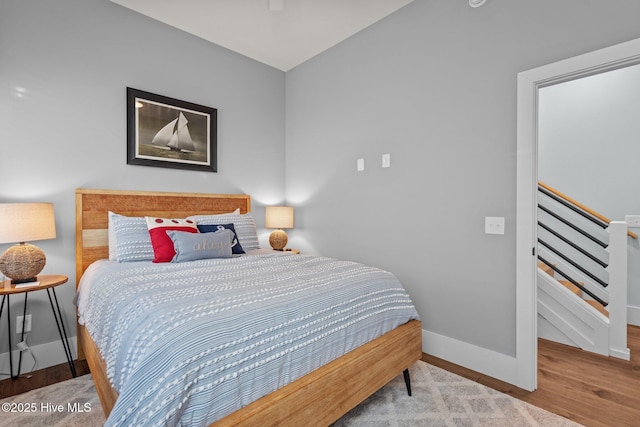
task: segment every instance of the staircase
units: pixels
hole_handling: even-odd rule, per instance
[[[605,316],[609,318],[609,313],[603,304],[597,301],[586,296],[579,287],[573,284],[568,280],[557,280],[560,284],[577,296],[582,299],[588,304]],[[553,269],[542,262],[538,262],[538,266],[543,272],[552,277],[554,277],[555,273]],[[584,286],[584,283],[580,283],[580,284]]]
[[[574,346],[595,353],[629,360],[630,354],[627,344],[627,235],[638,237],[628,232],[626,222],[611,221],[543,183],[539,183],[538,242],[538,337]]]

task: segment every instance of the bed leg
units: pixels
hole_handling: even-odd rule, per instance
[[[410,378],[410,374],[408,369],[403,370],[403,374],[407,390],[409,396],[412,396]]]

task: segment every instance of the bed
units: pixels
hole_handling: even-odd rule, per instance
[[[279,373],[283,378],[276,388],[255,399],[245,396],[241,397],[242,405],[221,417],[209,420],[204,424],[215,425],[261,426],[272,425],[330,425],[396,376],[404,372],[422,356],[421,346],[421,324],[415,313],[394,327],[385,326],[388,330],[377,330],[383,327],[370,322],[369,332],[359,332],[354,340],[367,340],[353,343],[354,347],[330,360],[313,361],[320,365],[303,374]],[[76,189],[76,270],[77,284],[89,280],[82,276],[107,267],[109,256],[109,211],[128,217],[186,218],[195,215],[212,215],[233,212],[245,216],[252,209],[249,195],[229,195]],[[125,369],[113,361],[114,357],[106,351],[104,337],[95,331],[96,340],[84,324],[99,326],[100,318],[95,316],[92,322],[78,322],[78,358],[87,360],[106,416],[122,412],[127,392],[114,377],[114,371],[136,371],[139,367]],[[335,268],[340,276],[344,275],[341,269],[354,267],[340,261],[300,255],[276,254],[257,251],[256,255],[232,257],[221,261],[201,260],[185,263],[209,274],[209,268],[220,268],[223,263],[237,264],[244,272],[255,268],[257,272],[274,269],[280,264],[278,275],[293,275],[290,286],[295,286],[298,265],[322,270]],[[101,279],[120,297],[124,292],[115,288],[121,281],[125,289],[135,289],[130,284],[140,280],[152,266],[120,265],[121,270],[131,270],[134,274],[109,271],[108,276]],[[169,283],[172,274],[182,277],[186,273],[176,271],[178,267],[166,264],[156,283]],[[314,344],[316,350],[312,359],[330,357],[317,350],[323,346]],[[171,418],[169,424],[186,424],[185,419]],[[117,389],[124,390],[121,397],[112,384],[118,383]],[[170,360],[175,356],[163,353],[163,359]],[[163,332],[154,331],[151,336],[161,336]],[[369,339],[368,333],[381,335]],[[177,348],[175,341],[168,348]],[[103,309],[110,313],[114,307]],[[233,384],[236,377],[229,375]],[[189,348],[199,343],[189,343]],[[230,388],[226,394],[235,392]]]

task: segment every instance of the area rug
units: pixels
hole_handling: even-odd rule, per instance
[[[336,422],[332,427],[375,427],[392,426],[405,427],[442,426],[452,427],[475,426],[508,427],[529,426],[552,427],[574,427],[580,425],[571,421],[449,372],[420,361],[410,368],[412,391],[412,396],[407,395],[403,375],[399,376]],[[90,374],[1,400],[0,426],[40,426],[79,427],[102,426],[105,420]]]

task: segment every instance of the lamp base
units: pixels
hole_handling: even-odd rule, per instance
[[[286,233],[281,229],[277,229],[272,232],[269,237],[269,242],[271,246],[274,250],[280,250],[280,251],[284,249],[288,241],[288,237]]]
[[[31,277],[33,278],[21,279],[13,279],[11,280],[11,284],[18,284],[27,283],[38,282],[37,277]]]
[[[12,283],[22,283],[36,281],[38,273],[40,273],[46,264],[46,257],[43,251],[37,246],[26,243],[21,243],[11,247],[5,251],[0,260],[0,271],[7,277],[12,279]]]

